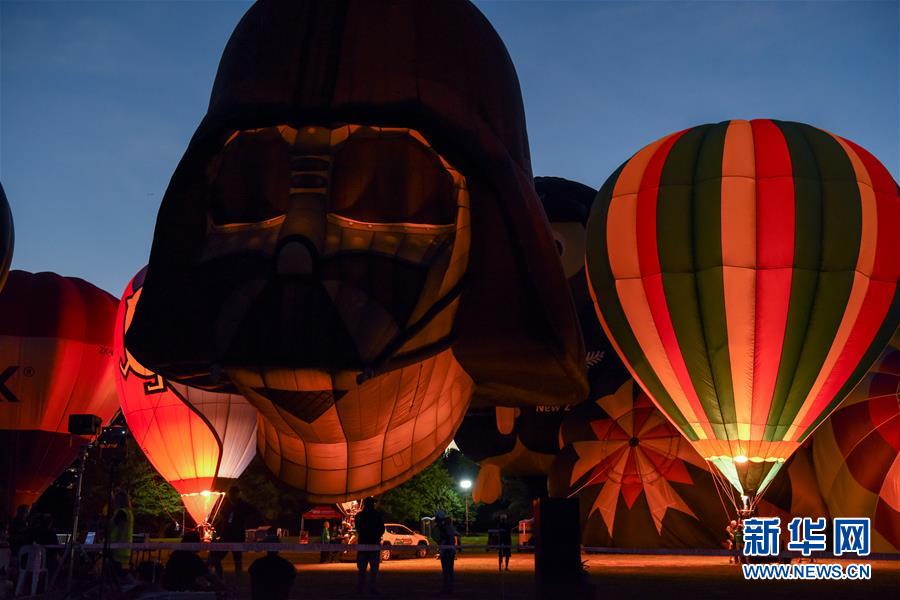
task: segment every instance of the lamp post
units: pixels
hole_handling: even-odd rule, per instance
[[[466,535],[469,536],[469,491],[472,486],[472,481],[468,479],[460,480],[460,488],[464,491],[465,505]]]

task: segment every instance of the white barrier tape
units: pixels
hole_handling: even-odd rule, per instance
[[[130,549],[134,551],[149,550],[176,550],[222,552],[240,551],[257,552],[279,551],[284,552],[339,552],[356,550],[367,551],[380,551],[386,549],[399,549],[410,550],[425,547],[430,550],[447,549],[480,549],[495,550],[508,548],[533,550],[533,546],[511,546],[467,544],[463,545],[423,545],[331,544],[269,543],[187,543],[165,542],[148,542],[142,543],[78,544],[78,548],[91,551],[99,551],[105,548],[114,549]],[[55,549],[64,549],[67,545],[47,545],[46,548]]]

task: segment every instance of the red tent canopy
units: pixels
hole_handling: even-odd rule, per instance
[[[337,520],[343,519],[343,514],[333,506],[326,506],[322,505],[320,506],[315,506],[302,514],[303,519],[320,520],[339,519]]]

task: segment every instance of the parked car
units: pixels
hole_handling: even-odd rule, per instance
[[[383,549],[381,553],[381,561],[389,560],[393,556],[401,554],[409,554],[419,558],[425,558],[428,554],[428,538],[421,534],[415,532],[401,524],[389,523],[385,525],[385,532],[382,537],[382,543]]]
[[[429,541],[427,537],[412,530],[402,524],[389,523],[385,525],[385,532],[382,537],[381,561],[385,561],[395,557],[404,556],[413,556],[419,558],[424,558],[428,556],[428,549]],[[355,560],[356,552],[351,549],[342,553],[341,560]],[[354,531],[346,543],[351,544],[357,543],[356,533]]]

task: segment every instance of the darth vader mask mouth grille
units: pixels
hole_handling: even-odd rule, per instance
[[[426,138],[414,130],[350,125],[332,128],[314,126],[295,128],[288,125],[235,132],[208,165],[207,234],[194,259],[199,271],[226,292],[217,311],[215,354],[224,365],[273,364],[292,367],[379,368],[397,358],[438,347],[449,337],[468,260],[470,240],[468,191],[465,178],[430,146]]]

